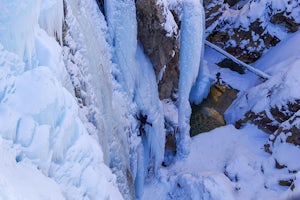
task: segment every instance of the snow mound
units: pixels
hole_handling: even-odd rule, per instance
[[[212,173],[208,173],[207,175],[189,174],[183,174],[178,176],[176,182],[175,189],[168,195],[171,196],[167,199],[191,199],[214,200],[218,200],[222,199],[231,200],[235,199],[233,195],[234,193],[234,189],[233,185],[227,178],[224,174]]]
[[[1,179],[0,182],[0,198],[9,200],[18,199],[30,199],[35,200],[44,199],[64,199],[61,189],[58,186],[53,180],[41,173],[30,161],[24,162],[20,162],[19,158],[20,148],[15,145],[10,141],[0,138],[0,146],[1,150],[0,157],[0,163],[1,161],[0,169],[1,173],[0,174]]]
[[[298,167],[298,163],[299,147],[295,148],[291,146],[282,146],[275,155],[270,155],[264,151],[264,145],[269,136],[253,125],[247,125],[240,129],[235,129],[231,124],[193,137],[189,156],[162,170],[160,179],[156,182],[151,182],[145,189],[145,193],[144,200],[156,198],[167,199],[241,199],[249,200],[252,199],[288,199],[299,194],[299,188],[292,190],[288,187],[279,185],[279,181],[293,179],[295,184],[299,184],[298,180],[299,174],[290,173],[287,169],[275,169],[275,158],[288,164],[293,164]],[[289,156],[284,156],[288,151],[294,154]]]

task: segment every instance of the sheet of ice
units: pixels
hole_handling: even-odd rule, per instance
[[[51,0],[43,0],[43,2],[41,5],[41,7],[39,15],[39,26],[47,32],[50,37],[57,39],[62,45],[62,30],[63,26],[64,14],[63,1]]]
[[[64,49],[64,58],[74,86],[77,92],[76,96],[81,108],[81,117],[90,134],[97,138],[104,152],[103,153],[105,163],[111,167],[113,173],[117,175],[117,184],[124,198],[132,198],[133,193],[132,189],[132,179],[126,179],[129,176],[135,177],[135,166],[136,162],[135,157],[137,153],[135,150],[137,137],[135,133],[136,122],[132,113],[136,108],[122,90],[120,85],[113,79],[112,73],[115,69],[114,65],[111,61],[112,54],[112,50],[106,40],[109,36],[105,19],[94,0],[85,0],[83,1],[67,1],[66,6],[67,10],[66,21],[68,28],[64,40],[65,44]]]
[[[42,29],[38,29],[36,30],[35,41],[35,47],[37,60],[37,64],[40,66],[48,66],[62,84],[69,92],[73,93],[74,91],[73,86],[72,86],[69,74],[67,72],[66,68],[62,59],[63,58],[62,54],[62,50],[58,43],[56,42],[55,38],[51,37]]]
[[[115,53],[114,60],[118,65],[120,71],[122,75],[118,77],[120,82],[125,85],[125,88],[129,95],[132,99],[134,98],[135,82],[137,75],[136,69],[137,65],[135,59],[135,55],[137,47],[137,26],[136,17],[135,4],[133,0],[118,1],[118,0],[109,0],[105,2],[105,11],[110,34],[111,43],[115,48]]]
[[[64,195],[68,198],[74,196],[82,196],[86,193],[89,197],[100,195],[107,196],[114,195],[117,199],[121,197],[116,188],[108,182],[113,182],[114,178],[107,169],[104,175],[101,171],[104,166],[103,162],[101,149],[94,139],[89,136],[77,116],[77,106],[72,97],[59,83],[47,67],[39,67],[28,71],[16,77],[11,77],[16,79],[13,84],[14,89],[9,93],[5,94],[0,106],[2,111],[0,116],[1,120],[1,126],[5,132],[0,131],[2,136],[15,142],[22,144],[20,155],[17,160],[21,161],[28,159],[38,167],[47,177],[48,175],[59,183],[63,191]],[[79,184],[83,178],[77,174],[79,173],[98,174],[104,178],[98,178],[108,185],[97,182],[87,182],[83,185]],[[70,171],[67,176],[62,169],[68,169],[76,163],[77,171]],[[86,172],[88,166],[92,167],[94,170]],[[68,159],[68,157],[76,155],[76,159]],[[83,145],[78,146],[77,143],[83,141]],[[87,139],[83,140],[84,136]]]
[[[159,167],[163,159],[164,151],[164,123],[161,103],[159,100],[156,80],[152,66],[148,59],[144,54],[141,48],[138,44],[137,37],[137,27],[135,5],[133,0],[117,1],[119,0],[110,0],[105,2],[105,11],[110,35],[109,39],[113,49],[113,61],[115,64],[114,76],[121,88],[127,95],[127,100],[137,106],[128,113],[133,117],[138,116],[140,112],[147,116],[152,126],[145,126],[145,133],[142,133],[141,139],[137,138],[133,141],[131,149],[137,153],[131,152],[132,162],[131,167],[135,181],[136,197],[139,198],[142,194],[145,176],[156,174]],[[132,124],[135,125],[132,134],[134,139],[138,133],[138,124]]]
[[[142,48],[138,46],[136,57],[138,66],[138,74],[140,74],[137,81],[137,88],[135,100],[139,108],[149,114],[149,120],[152,124],[151,128],[147,134],[147,139],[149,142],[151,155],[147,155],[150,157],[154,156],[155,164],[155,171],[157,171],[163,159],[164,145],[165,140],[164,129],[164,118],[162,109],[162,105],[159,99],[158,93],[158,89],[156,83],[156,79],[153,67],[150,61],[145,55]]]

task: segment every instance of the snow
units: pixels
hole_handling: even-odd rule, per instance
[[[163,8],[163,13],[165,21],[162,25],[164,26],[164,28],[166,31],[167,32],[166,35],[168,37],[176,36],[178,32],[178,28],[177,23],[176,23],[174,18],[170,10],[171,7],[173,6],[174,2],[170,2],[169,0],[158,0],[157,3],[159,5]],[[175,5],[178,5],[178,3],[177,1]]]
[[[0,176],[0,198],[9,200],[16,199],[29,199],[33,200],[46,199],[54,199],[52,200],[64,199],[62,192],[58,186],[53,180],[48,177],[44,176],[35,166],[29,162],[19,162],[18,159],[20,151],[20,148],[16,146],[10,141],[0,138],[0,149],[1,147],[0,160],[1,163],[0,168],[1,173]]]
[[[262,71],[259,70],[241,61],[232,55],[223,50],[219,47],[213,44],[206,40],[205,43],[206,45],[224,55],[231,60],[235,62],[235,63],[240,65],[244,67],[248,70],[264,79],[269,79],[270,77],[270,76]]]
[[[277,45],[276,46],[271,48],[263,57],[256,62],[254,63],[254,67],[256,67],[260,69],[265,71],[269,71],[274,74],[279,72],[276,70],[273,69],[275,68],[279,68],[279,66],[285,65],[281,62],[287,62],[287,60],[292,60],[292,61],[297,57],[298,57],[300,51],[300,47],[297,45],[293,45],[300,41],[300,34],[297,32],[292,34]]]
[[[270,155],[264,151],[264,144],[268,139],[268,135],[258,129],[253,125],[248,125],[239,130],[235,129],[232,125],[228,125],[209,132],[198,135],[191,140],[191,150],[189,156],[184,159],[178,161],[167,168],[161,170],[161,178],[150,183],[146,187],[143,199],[152,199],[158,197],[162,199],[205,199],[209,200],[214,199],[285,199],[299,193],[299,190],[290,191],[289,188],[279,186],[278,181],[283,179],[285,180],[292,177],[290,173],[286,170],[275,169],[275,159],[279,158],[278,154],[274,155]],[[289,151],[285,146],[281,151],[281,155]],[[297,159],[289,159],[288,163],[298,163]],[[298,147],[290,147],[295,149],[294,153],[299,152]],[[299,153],[293,155],[295,156]]]
[[[300,151],[299,147],[292,144],[286,143],[279,143],[274,150],[273,154],[277,161],[283,165],[288,166],[290,170],[295,170],[299,171],[300,167],[300,163],[299,152]]]

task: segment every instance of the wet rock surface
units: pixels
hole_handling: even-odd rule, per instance
[[[207,98],[199,105],[192,105],[192,113],[190,122],[191,126],[190,135],[194,136],[200,133],[209,131],[215,128],[226,125],[223,115],[226,110],[237,96],[238,91],[225,84],[216,83],[210,87],[210,92]]]

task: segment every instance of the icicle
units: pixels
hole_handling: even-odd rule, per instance
[[[39,23],[40,27],[44,29],[48,34],[49,35],[57,39],[60,44],[62,44],[62,24],[64,19],[63,4],[63,0],[43,0],[43,2],[40,13],[39,19]]]
[[[189,152],[190,138],[189,133],[190,127],[189,122],[191,113],[191,109],[189,99],[190,94],[192,87],[196,80],[199,70],[201,59],[203,52],[203,39],[202,41],[204,30],[204,14],[203,7],[199,1],[195,0],[188,0],[183,2],[183,15],[181,23],[181,38],[180,45],[181,43],[180,58],[180,68],[179,91],[179,117],[178,121],[180,130],[180,134],[178,144],[178,156],[186,156]]]
[[[0,15],[0,41],[5,49],[15,53],[21,57],[26,64],[27,68],[31,68],[32,64],[32,59],[34,51],[34,39],[37,21],[39,12],[40,4],[40,0],[13,0],[15,1],[7,0],[1,0],[0,5],[1,10]]]

